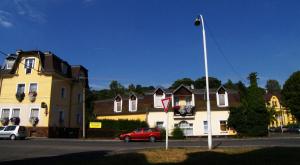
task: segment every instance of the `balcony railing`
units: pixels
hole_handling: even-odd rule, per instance
[[[187,106],[174,106],[173,109],[174,113],[174,117],[177,116],[183,116],[181,117],[190,116],[194,116],[195,106],[189,105],[185,105]]]

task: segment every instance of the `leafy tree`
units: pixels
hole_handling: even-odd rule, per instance
[[[278,81],[277,80],[273,80],[271,79],[267,81],[266,86],[265,86],[268,92],[268,93],[272,93],[272,94],[276,93],[280,93],[281,91],[281,87]]]
[[[184,134],[181,128],[177,127],[175,127],[171,133],[173,139],[184,139]]]
[[[188,86],[192,85],[193,83],[194,85],[194,81],[192,79],[188,78],[182,78],[184,79],[179,79],[174,82],[171,86],[170,89],[175,89],[181,85],[182,84]]]
[[[134,84],[130,84],[128,87],[128,91],[130,92],[134,92],[136,88]]]
[[[221,86],[221,81],[216,78],[212,77],[207,78],[209,79],[209,88],[217,88]],[[195,88],[200,89],[202,89],[206,87],[206,77],[202,77],[196,80],[195,81]]]
[[[234,83],[229,79],[228,80],[223,86],[227,89],[236,89],[236,87]]]
[[[122,94],[126,93],[125,92],[125,90],[124,86],[121,85],[118,81],[114,80],[110,83],[109,88],[110,86],[110,91],[111,91],[113,95]]]
[[[270,116],[271,116],[265,105],[264,96],[264,91],[259,88],[257,84],[257,73],[254,72],[249,74],[250,85],[247,89],[245,94],[246,95],[241,98],[241,106],[239,107],[234,108],[230,108],[230,113],[228,121],[228,125],[236,130],[239,134],[247,136],[263,136],[267,134],[267,129],[270,122]]]
[[[295,116],[298,121],[300,121],[300,71],[296,71],[298,72],[294,72],[286,81],[283,86],[282,93],[283,105],[286,107],[290,109],[291,113]]]

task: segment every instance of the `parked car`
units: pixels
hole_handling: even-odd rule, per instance
[[[27,136],[27,131],[25,127],[24,126],[12,125],[11,126],[7,126],[2,130],[0,132],[0,138],[15,140],[18,139],[25,139]]]
[[[120,135],[120,140],[124,140],[125,142],[136,141],[147,141],[154,142],[162,139],[161,136],[160,130],[159,130],[155,128],[138,128],[132,132],[123,134]]]
[[[300,126],[294,125],[293,125],[289,127],[288,128],[287,132],[294,133],[300,133]]]

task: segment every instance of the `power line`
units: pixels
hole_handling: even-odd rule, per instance
[[[207,30],[208,28],[208,33],[212,39],[216,46],[218,50],[221,55],[225,60],[225,62],[229,65],[232,70],[241,80],[243,82],[246,84],[246,81],[245,80],[235,68],[228,58],[226,57],[224,52],[219,43],[213,34],[211,29],[210,28],[206,22]]]

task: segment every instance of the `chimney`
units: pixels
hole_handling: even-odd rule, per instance
[[[190,88],[193,89],[194,89],[194,84],[191,84]]]
[[[19,48],[16,52],[16,55],[18,55],[24,51],[20,49]]]

